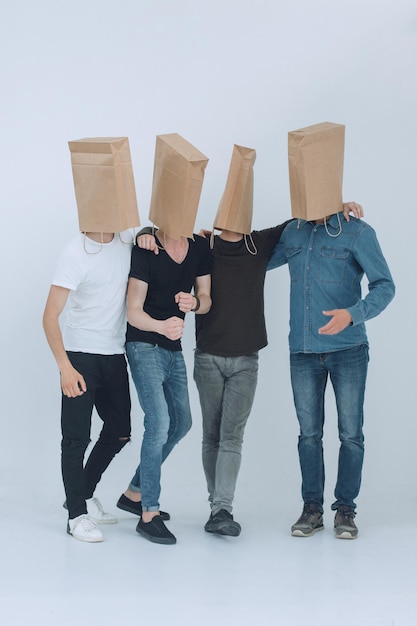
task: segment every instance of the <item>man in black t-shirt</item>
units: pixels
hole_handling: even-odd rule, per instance
[[[191,311],[204,315],[211,307],[210,288],[211,255],[207,244],[201,237],[173,239],[159,230],[157,243],[159,255],[151,255],[135,246],[132,252],[131,267],[129,277],[127,315],[128,321],[126,351],[133,379],[144,414],[144,428],[140,464],[126,491],[119,500],[118,507],[141,515],[136,529],[138,533],[154,543],[171,544],[176,542],[175,536],[166,528],[164,521],[170,517],[159,511],[161,465],[175,446],[185,435],[191,427],[191,416],[188,393],[186,370],[181,348],[181,338],[183,331],[185,314]]]
[[[264,312],[264,283],[269,258],[285,227],[285,223],[276,227],[260,231],[253,231],[250,235],[224,230],[214,238],[212,275],[212,308],[204,319],[196,319],[196,345],[194,368],[194,378],[198,389],[203,419],[202,459],[208,488],[211,514],[204,528],[208,532],[223,535],[238,536],[242,530],[240,524],[233,519],[232,510],[235,489],[240,467],[244,431],[253,403],[257,384],[258,368],[258,351],[267,345],[267,339]]]

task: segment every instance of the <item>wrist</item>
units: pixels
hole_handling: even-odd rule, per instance
[[[200,300],[198,296],[195,295],[193,296],[196,302],[195,306],[192,308],[191,309],[192,312],[197,312],[199,310],[200,306],[201,305]]]

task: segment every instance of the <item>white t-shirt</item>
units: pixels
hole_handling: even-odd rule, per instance
[[[61,324],[65,350],[97,354],[119,354],[124,352],[126,325],[126,294],[132,246],[121,241],[129,241],[129,234],[116,234],[110,243],[99,244],[80,233],[63,249],[51,284],[71,290],[64,313],[64,319]]]

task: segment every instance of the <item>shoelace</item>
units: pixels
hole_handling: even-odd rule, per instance
[[[86,517],[84,517],[79,521],[79,525],[82,526],[83,530],[87,531],[88,532],[97,528],[96,524],[90,518]]]

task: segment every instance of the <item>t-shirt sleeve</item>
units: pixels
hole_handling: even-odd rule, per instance
[[[153,253],[146,250],[141,249],[136,246],[132,247],[131,261],[131,265],[130,269],[129,276],[130,277],[140,280],[149,284],[151,276],[150,275],[150,257]]]
[[[52,285],[61,287],[75,291],[84,279],[84,272],[80,258],[70,246],[66,246],[61,253],[52,278]]]

